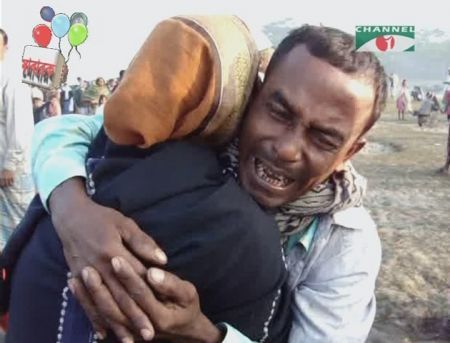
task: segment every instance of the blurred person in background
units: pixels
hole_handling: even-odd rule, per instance
[[[84,93],[82,97],[82,101],[88,108],[88,114],[95,114],[99,101],[101,95],[109,96],[110,92],[106,84],[105,80],[101,77],[96,79],[95,83],[88,87]]]
[[[125,73],[125,70],[120,70],[118,79],[117,79],[116,83],[111,92],[114,92],[119,85],[121,81],[122,80]]]
[[[96,111],[95,115],[96,114],[103,114],[104,110],[104,107],[107,100],[107,96],[102,94],[99,99],[99,101]]]
[[[31,91],[29,87],[21,83],[19,79],[15,82],[14,78],[6,74],[7,68],[4,68],[4,59],[8,46],[8,37],[5,31],[0,28],[0,147],[0,251],[2,251],[12,232],[23,217],[30,202],[35,193],[31,172],[29,157],[29,150],[34,127],[33,122],[33,115],[31,99]]]
[[[72,107],[73,107],[73,100],[72,100],[73,96],[72,90],[70,86],[66,82],[62,85],[60,93],[60,100],[62,111],[62,113],[66,114],[71,113],[73,112],[73,108],[72,111],[71,112],[70,106],[72,101]]]
[[[48,100],[49,104],[48,106],[47,117],[52,117],[61,115],[62,113],[59,96],[58,92],[54,91],[50,91],[52,92],[49,92]]]
[[[405,120],[405,112],[412,112],[411,105],[411,101],[406,79],[403,79],[402,84],[399,95],[398,95],[396,103],[398,112],[398,120]]]
[[[439,172],[445,174],[449,174],[450,162],[450,89],[448,86],[444,96],[445,104],[445,109],[444,113],[447,115],[448,123],[449,127],[448,127],[447,148],[446,157],[446,161],[443,167],[439,169]],[[449,70],[449,75],[450,73],[450,68]]]

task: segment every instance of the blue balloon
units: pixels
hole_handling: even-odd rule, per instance
[[[54,16],[51,22],[51,26],[53,34],[57,37],[60,38],[64,37],[68,32],[70,28],[70,22],[69,17],[65,14],[61,13]]]
[[[50,23],[55,15],[55,14],[54,10],[49,6],[45,6],[41,8],[40,13],[42,19]]]

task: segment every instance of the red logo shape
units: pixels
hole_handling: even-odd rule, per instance
[[[386,51],[392,49],[395,45],[395,40],[393,36],[386,36],[388,37],[382,36],[378,36],[380,37],[377,37],[375,42],[377,47],[380,51]]]

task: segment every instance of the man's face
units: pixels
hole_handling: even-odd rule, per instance
[[[374,88],[366,79],[349,75],[310,54],[305,46],[301,45],[290,51],[272,71],[251,105],[244,121],[240,137],[240,179],[244,188],[264,207],[273,208],[295,200],[314,186],[324,181],[348,159],[365,144],[359,138],[371,114],[374,98]]]

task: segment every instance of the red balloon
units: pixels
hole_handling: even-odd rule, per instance
[[[35,41],[40,47],[44,47],[44,48],[48,46],[50,42],[52,37],[52,33],[50,28],[44,24],[39,24],[33,28],[33,32],[32,34]]]

